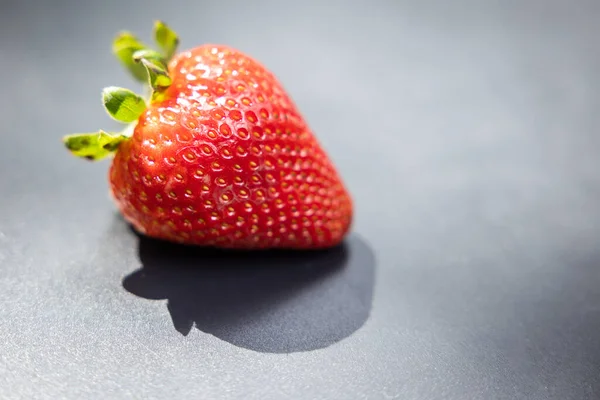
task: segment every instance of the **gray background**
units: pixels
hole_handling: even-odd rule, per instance
[[[596,1],[235,1],[40,1],[1,2],[0,17],[0,317],[0,399],[112,398],[383,399],[591,399],[600,397],[600,204],[599,139],[600,3]],[[136,237],[117,216],[107,196],[106,163],[89,164],[68,156],[58,140],[66,133],[115,128],[100,106],[99,93],[103,86],[120,85],[137,89],[110,54],[110,41],[118,30],[128,28],[148,39],[153,18],[163,18],[182,35],[184,49],[206,42],[227,43],[257,57],[278,75],[337,164],[354,196],[357,211],[353,233],[343,248],[305,258],[284,253],[250,256],[179,250]]]

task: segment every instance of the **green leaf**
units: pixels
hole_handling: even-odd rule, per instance
[[[142,50],[134,53],[133,57],[135,61],[140,63],[147,69],[150,85],[154,91],[153,94],[153,99],[155,99],[166,89],[171,85],[172,81],[169,75],[164,57],[155,51],[149,50]]]
[[[93,161],[100,160],[114,153],[122,142],[129,139],[126,135],[114,135],[101,131],[94,133],[76,134],[66,136],[63,138],[63,142],[69,151],[76,156],[84,158]]]
[[[106,87],[102,93],[102,97],[104,106],[109,115],[116,120],[121,122],[128,123],[137,120],[146,108],[146,103],[142,97],[127,89],[116,87]]]
[[[136,79],[142,82],[146,81],[148,79],[146,70],[143,65],[136,63],[133,58],[134,53],[141,50],[147,49],[147,47],[137,39],[134,35],[129,32],[121,32],[115,39],[113,42],[113,52],[121,62],[130,72]]]
[[[174,54],[179,44],[179,38],[177,34],[168,26],[164,22],[160,21],[156,21],[154,27],[154,37],[156,42],[163,52],[166,60],[170,60]]]
[[[167,70],[167,62],[164,56],[156,51],[149,49],[144,49],[137,51],[133,54],[133,58],[135,62],[140,62],[144,59],[153,63],[165,70]]]

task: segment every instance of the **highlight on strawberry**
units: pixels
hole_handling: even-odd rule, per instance
[[[109,174],[111,193],[121,214],[138,232],[154,238],[194,245],[247,249],[266,248],[314,249],[332,247],[342,242],[351,227],[353,212],[352,200],[337,170],[291,99],[273,73],[248,55],[228,46],[207,44],[177,53],[179,38],[165,23],[157,21],[154,26],[154,37],[158,50],[150,48],[129,32],[121,32],[113,42],[113,53],[135,78],[149,85],[149,95],[143,96],[124,88],[108,87],[102,91],[103,106],[111,117],[125,124],[121,132],[99,132],[68,135],[62,141],[73,155],[90,160],[112,159]]]

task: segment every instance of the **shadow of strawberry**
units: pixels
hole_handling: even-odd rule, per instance
[[[349,336],[363,325],[370,313],[374,280],[375,257],[367,244],[356,235],[350,235],[342,245],[327,250],[309,251],[233,251],[183,246],[140,237],[139,254],[143,267],[124,278],[123,285],[126,290],[139,297],[156,300],[166,299],[175,330],[186,336],[193,327],[240,347],[262,352],[283,353],[312,350],[329,346]]]

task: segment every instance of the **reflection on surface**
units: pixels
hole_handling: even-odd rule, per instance
[[[237,346],[261,352],[282,353],[313,350],[331,345],[349,336],[363,325],[369,315],[374,281],[374,255],[365,242],[355,235],[350,235],[343,245],[328,250],[312,252],[277,251],[257,252],[237,252],[181,246],[141,237],[139,252],[143,267],[123,279],[123,287],[130,292],[145,299],[168,299],[167,304],[175,329],[184,335],[188,334],[194,325],[199,329]]]

